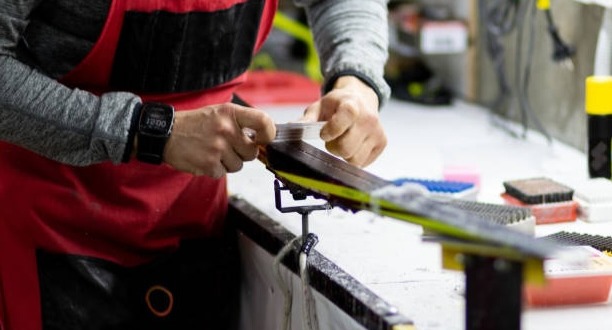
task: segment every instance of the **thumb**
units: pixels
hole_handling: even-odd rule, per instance
[[[297,122],[314,122],[319,121],[321,110],[321,106],[320,102],[315,102],[306,108],[301,118],[298,119]]]
[[[276,134],[275,124],[268,114],[260,110],[255,109],[243,108],[237,107],[234,111],[235,120],[239,127],[243,129],[247,128],[255,132],[255,142],[264,144],[270,142]]]

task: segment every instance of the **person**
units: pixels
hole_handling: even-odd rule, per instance
[[[0,211],[0,330],[74,329],[226,329],[235,324],[236,256],[225,219],[227,206],[226,173],[239,171],[245,162],[256,159],[258,146],[268,143],[275,137],[275,125],[265,111],[232,103],[233,92],[246,78],[251,57],[264,43],[278,5],[277,0],[163,1],[123,0],[4,0],[0,4]],[[321,59],[324,78],[321,99],[306,108],[300,121],[328,121],[320,133],[328,150],[357,166],[367,166],[380,155],[387,141],[377,113],[390,94],[382,75],[387,55],[386,0],[294,0],[306,10]]]

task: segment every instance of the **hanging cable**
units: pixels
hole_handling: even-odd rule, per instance
[[[546,138],[549,143],[553,143],[550,135],[544,127],[532,108],[529,101],[529,88],[531,73],[531,67],[534,49],[535,33],[535,6],[533,0],[527,0],[524,5],[525,9],[524,16],[525,18],[529,17],[529,37],[526,62],[523,73],[521,69],[522,63],[522,43],[523,28],[524,24],[521,24],[517,32],[517,40],[515,82],[516,80],[517,97],[519,102],[519,106],[521,110],[523,126],[523,136],[525,138],[529,120],[533,123],[536,129]]]
[[[488,106],[492,112],[491,120],[493,124],[507,132],[511,135],[517,137],[518,136],[507,124],[502,118],[510,115],[504,107],[508,105],[512,98],[512,89],[508,80],[505,67],[506,62],[505,49],[503,43],[503,38],[509,34],[516,26],[519,16],[519,5],[518,1],[497,0],[479,0],[478,4],[479,16],[485,33],[484,36],[485,49],[492,63],[496,77],[498,89],[498,93],[494,100]]]
[[[300,252],[299,260],[300,276],[302,280],[302,289],[304,297],[303,310],[303,316],[302,320],[303,329],[315,330],[319,330],[319,324],[317,315],[315,302],[309,282],[308,267],[307,261],[311,251],[318,242],[318,238],[314,233],[309,233],[303,243]]]
[[[523,41],[523,32],[524,24],[519,24],[516,36],[516,51],[515,58],[516,62],[515,69],[515,84],[517,87],[517,97],[519,100],[519,107],[521,111],[521,117],[523,129],[522,137],[524,138],[526,136],[527,128],[527,122],[526,122],[529,106],[528,102],[524,102],[525,100],[524,96],[522,92],[524,90],[519,86],[522,86],[522,80],[521,82],[522,72],[522,57],[523,51],[522,47]],[[522,14],[526,17],[528,12],[528,9],[533,2],[530,0],[526,0],[522,6],[523,10]],[[532,41],[532,35],[529,40]]]
[[[280,270],[281,268],[280,266],[282,261],[285,257],[293,248],[297,241],[301,240],[301,236],[299,236],[294,238],[285,245],[278,253],[274,259],[273,264],[273,269],[276,276],[277,283],[284,297],[283,320],[281,330],[289,330],[291,325],[292,303],[292,298],[293,292],[292,287],[292,283],[288,284],[284,280]]]
[[[534,5],[533,0],[520,1],[516,0],[479,0],[478,4],[482,24],[485,30],[485,48],[492,62],[497,79],[498,89],[498,95],[490,106],[493,114],[493,123],[515,137],[525,137],[530,123],[534,125],[535,129],[545,136],[550,144],[552,139],[531,107],[528,100],[528,88],[530,79],[531,59],[533,54],[534,32]],[[505,65],[506,61],[505,50],[503,44],[503,38],[510,34],[518,26],[517,37],[515,75],[515,94],[518,104],[520,121],[524,132],[519,134],[509,127],[505,120],[497,118],[495,114],[501,117],[511,117],[509,113],[502,111],[505,105],[508,109],[512,109],[513,92],[507,77]],[[531,27],[528,52],[524,72],[522,72],[522,58],[523,52],[522,43],[524,21],[529,11],[531,18]],[[540,6],[541,0],[536,4]]]
[[[498,90],[498,95],[490,107],[494,110],[498,112],[505,101],[511,97],[511,88],[506,75],[505,66],[505,55],[503,42],[503,37],[510,33],[516,25],[518,6],[518,1],[494,0],[479,0],[479,10],[482,23],[485,29],[485,47],[492,61],[493,66],[497,76]]]
[[[550,0],[538,0],[536,4],[538,9],[544,12],[546,18],[548,31],[553,43],[553,51],[552,58],[554,62],[559,63],[568,70],[574,70],[573,57],[575,53],[575,48],[570,46],[562,40],[558,32],[558,29],[554,21],[550,6]]]
[[[298,265],[299,269],[299,273],[301,280],[303,297],[302,312],[302,328],[306,330],[319,330],[319,324],[316,309],[315,300],[309,282],[308,269],[308,265],[307,261],[311,251],[318,242],[318,238],[314,233],[309,233],[303,241],[299,253]],[[302,241],[302,236],[298,236],[293,239],[282,248],[276,256],[273,263],[273,267],[277,282],[284,297],[283,319],[281,329],[286,330],[291,329],[292,301],[293,297],[292,283],[288,284],[285,281],[280,270],[282,261],[286,256],[295,246],[296,242]]]

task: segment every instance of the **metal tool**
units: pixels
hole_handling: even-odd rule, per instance
[[[274,141],[295,141],[299,140],[320,139],[320,132],[322,128],[327,122],[323,121],[317,122],[294,122],[290,123],[276,124],[276,136]]]

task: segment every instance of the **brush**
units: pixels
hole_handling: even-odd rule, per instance
[[[573,246],[590,246],[600,251],[609,253],[612,249],[612,237],[580,233],[572,232],[561,231],[550,235],[537,238],[543,240],[549,240],[562,245]]]
[[[427,179],[411,178],[401,178],[392,181],[393,185],[400,186],[407,183],[415,183],[423,186],[431,193],[435,195],[446,196],[459,199],[475,200],[478,192],[478,188],[474,183],[466,182]]]
[[[536,221],[534,216],[533,216],[530,208],[510,205],[504,205],[480,202],[464,200],[458,200],[454,199],[447,202],[471,215],[478,215],[494,223],[506,226],[513,229],[520,231],[527,234],[534,235]]]
[[[470,216],[480,216],[494,223],[506,226],[528,234],[533,235],[535,231],[535,217],[533,217],[529,208],[517,206],[486,203],[476,201],[477,188],[474,183],[452,181],[410,178],[401,178],[392,181],[394,185],[399,186],[406,184],[417,184],[426,188],[432,196],[445,198],[449,198],[447,203],[459,209],[464,211]]]
[[[506,181],[503,183],[506,193],[526,204],[539,204],[560,202],[567,201],[571,201],[573,196],[574,190],[551,179],[542,177],[543,178],[534,178]]]
[[[514,180],[504,182],[505,192],[501,196],[507,204],[521,206],[529,207],[536,219],[536,224],[542,224],[575,221],[577,214],[577,209],[578,203],[573,200],[574,190],[549,178],[542,177]]]

